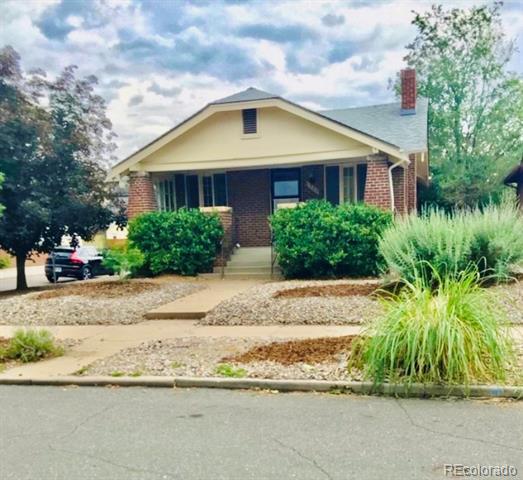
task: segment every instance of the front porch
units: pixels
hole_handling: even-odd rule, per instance
[[[270,167],[242,169],[163,172],[131,172],[129,190],[129,216],[133,217],[141,213],[153,210],[175,210],[179,208],[191,208],[212,209],[220,215],[226,231],[227,243],[244,247],[261,247],[270,245],[271,239],[268,217],[283,204],[303,202],[314,199],[325,199],[335,204],[350,202],[363,202],[403,214],[416,209],[416,160],[413,154],[409,165],[390,162],[388,155],[380,154],[343,160],[327,160],[321,163],[287,165],[277,168]]]

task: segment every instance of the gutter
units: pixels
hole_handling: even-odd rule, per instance
[[[393,183],[392,172],[394,169],[400,166],[403,166],[404,168],[410,164],[410,160],[403,159],[396,163],[390,166],[388,170],[389,184],[391,203],[391,210],[394,214],[395,210],[395,200]]]

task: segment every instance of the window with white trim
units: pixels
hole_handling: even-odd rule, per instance
[[[186,181],[186,176],[182,174],[177,174],[172,176],[155,180],[154,185],[158,208],[161,211],[171,211],[187,206]]]
[[[367,163],[358,163],[360,164],[348,165],[342,165],[340,175],[340,199],[342,203],[350,203],[363,202],[364,198],[367,172]]]

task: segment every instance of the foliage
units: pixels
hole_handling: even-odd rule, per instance
[[[229,364],[218,364],[215,370],[215,373],[222,376],[234,378],[242,378],[247,376],[247,372],[244,368],[235,367]]]
[[[429,137],[432,183],[425,199],[447,208],[470,206],[497,198],[503,189],[502,180],[513,165],[517,164],[523,152],[522,134],[523,130],[523,78],[507,71],[507,67],[514,51],[513,43],[505,40],[501,23],[501,3],[497,2],[489,6],[475,6],[469,9],[454,8],[447,10],[435,4],[430,11],[416,14],[412,23],[417,29],[417,35],[412,43],[406,46],[408,53],[404,60],[417,71],[419,94],[429,99]]]
[[[145,264],[153,274],[157,274],[170,272],[185,275],[193,275],[211,270],[223,236],[223,229],[218,216],[205,214],[196,209],[183,209],[175,211],[165,212],[152,212],[143,214],[130,221],[128,237],[131,246],[137,248],[144,254]]]
[[[415,382],[429,383],[468,384],[475,382],[505,382],[508,374],[514,365],[514,345],[503,322],[500,308],[493,293],[478,286],[479,274],[473,268],[461,273],[457,278],[447,277],[440,278],[437,289],[433,292],[427,285],[426,279],[418,277],[397,295],[389,295],[383,299],[384,315],[366,327],[360,342],[353,350],[348,368],[358,367],[363,370],[364,376],[380,383],[385,381],[410,383]]]
[[[286,277],[325,277],[374,275],[378,273],[381,259],[378,250],[378,241],[382,232],[392,221],[392,215],[372,206],[361,204],[349,204],[334,206],[325,201],[311,201],[292,209],[278,209],[270,220],[274,236],[279,265]]]
[[[8,255],[0,254],[0,269],[7,268],[11,265],[11,259]]]
[[[109,250],[104,254],[103,265],[109,270],[116,273],[123,279],[135,274],[144,264],[145,258],[141,251],[136,248],[132,248],[125,246],[126,247],[114,248]]]
[[[27,75],[21,68],[19,55],[10,46],[0,50],[0,169],[5,177],[0,195],[0,203],[6,208],[0,220],[0,247],[17,258],[18,277],[17,288],[26,288],[24,263],[34,252],[47,253],[59,242],[64,234],[78,235],[87,240],[98,231],[107,227],[119,211],[116,196],[106,182],[105,166],[110,159],[114,145],[111,124],[105,113],[106,107],[102,98],[94,93],[96,77],[78,79],[75,75],[75,66],[69,66],[53,80],[47,79],[44,72],[40,70]]]
[[[1,189],[2,184],[4,180],[4,176],[0,171],[0,189]],[[0,205],[0,216],[1,216],[3,211],[5,207],[1,204]]]
[[[14,335],[11,339],[4,353],[5,358],[15,360],[19,360],[25,363],[36,361],[48,356],[57,356],[63,354],[63,350],[55,345],[53,337],[50,331],[46,330],[21,329],[16,331]]]
[[[492,204],[485,207],[459,211],[449,214],[437,209],[430,209],[420,216],[412,215],[395,223],[390,229],[386,230],[379,244],[379,249],[389,270],[394,274],[410,282],[421,276],[433,285],[438,278],[457,277],[472,264],[480,271],[482,277],[491,276],[499,280],[506,279],[510,274],[510,267],[523,263],[523,219],[514,202],[506,201],[498,206]]]

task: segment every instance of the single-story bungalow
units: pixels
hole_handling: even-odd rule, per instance
[[[363,202],[404,214],[417,209],[417,182],[428,182],[427,129],[428,101],[417,97],[415,70],[407,69],[401,72],[401,101],[373,106],[314,111],[274,94],[251,88],[210,103],[170,130],[113,167],[111,173],[113,179],[129,177],[128,213],[130,218],[144,212],[155,210],[173,210],[185,207],[216,211],[221,217],[231,241],[246,247],[267,246],[272,241],[267,217],[282,204],[296,203],[314,199],[325,199],[335,204],[346,202]]]

